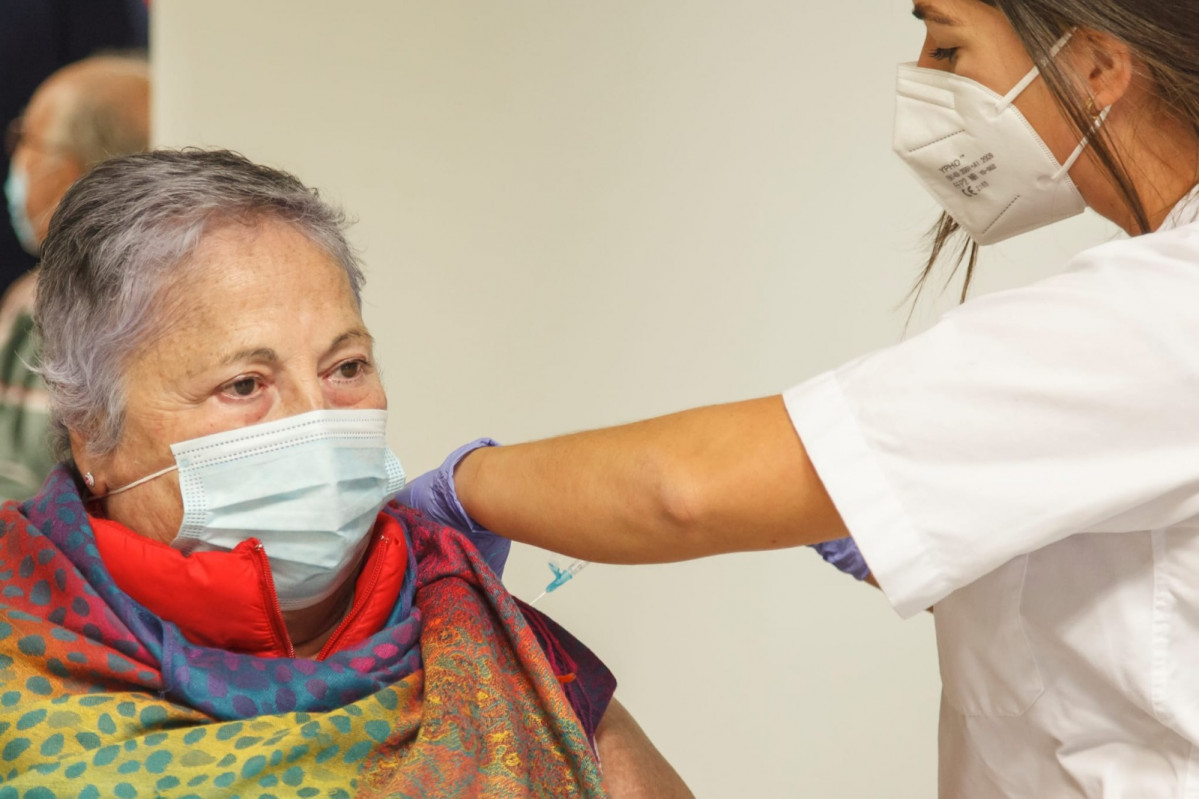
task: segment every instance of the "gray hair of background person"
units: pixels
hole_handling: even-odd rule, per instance
[[[135,117],[139,104],[130,101],[130,94],[138,90],[145,91],[150,81],[149,66],[143,54],[111,54],[95,55],[79,63],[102,68],[103,78],[84,82],[74,88],[71,95],[59,104],[52,126],[51,138],[74,155],[85,169],[116,156],[143,151],[149,148],[149,132],[146,122]]]
[[[358,302],[364,278],[356,255],[346,240],[346,216],[289,173],[252,163],[234,152],[187,149],[152,151],[103,162],[73,185],[54,212],[43,247],[35,314],[43,348],[39,370],[47,384],[50,398],[51,440],[58,458],[71,458],[69,431],[77,431],[92,454],[108,454],[119,444],[124,416],[123,369],[142,344],[171,322],[163,300],[167,289],[187,283],[191,258],[206,232],[225,225],[255,226],[272,220],[287,223],[325,251],[345,272]]]

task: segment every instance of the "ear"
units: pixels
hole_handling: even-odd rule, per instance
[[[55,180],[53,196],[58,198],[53,204],[54,209],[72,185],[87,172],[83,162],[73,155],[64,153],[62,158],[60,167],[46,177]]]
[[[86,483],[88,474],[92,475],[92,484],[87,486],[91,493],[97,495],[107,494],[108,487],[105,478],[105,459],[91,454],[87,445],[87,441],[79,431],[71,429],[69,435],[72,458],[81,477],[84,477]]]
[[[57,198],[35,219],[31,220],[35,227],[35,234],[39,241],[44,241],[47,235],[50,221],[53,214],[62,198],[70,188],[86,171],[82,163],[73,156],[65,156],[59,169],[48,172],[41,180],[48,184],[40,189]]]
[[[1126,43],[1110,35],[1092,30],[1082,30],[1077,34],[1081,45],[1075,49],[1076,62],[1083,80],[1082,89],[1092,98],[1096,109],[1108,108],[1124,98],[1133,82],[1135,62],[1132,52]]]

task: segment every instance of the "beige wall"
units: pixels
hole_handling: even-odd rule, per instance
[[[160,144],[224,145],[297,173],[359,218],[352,237],[368,262],[367,320],[376,335],[392,406],[392,443],[412,474],[435,466],[452,447],[481,434],[512,441],[634,419],[693,405],[768,394],[901,336],[904,313],[898,309],[920,260],[920,235],[936,216],[931,203],[889,152],[894,63],[914,57],[923,37],[904,2],[844,3],[617,0],[424,0],[161,0],[154,4],[155,123]],[[605,657],[622,682],[618,693],[700,796],[928,797],[934,794],[938,683],[931,617],[900,623],[879,593],[839,575],[806,550],[652,567],[593,567],[540,605]],[[988,256],[982,289],[1023,281],[1057,267],[1064,254],[1106,232],[1094,221],[1079,221],[1009,244]],[[534,597],[550,578],[541,552],[515,551],[506,583],[519,596]]]

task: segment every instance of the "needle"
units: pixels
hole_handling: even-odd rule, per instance
[[[579,560],[574,560],[565,569],[558,567],[552,560],[548,564],[554,575],[554,579],[549,583],[544,591],[535,599],[529,605],[535,604],[546,595],[560,587],[571,579],[584,568],[589,565],[589,561]]]

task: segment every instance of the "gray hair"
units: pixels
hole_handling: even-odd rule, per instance
[[[42,350],[39,370],[49,388],[52,444],[58,457],[70,458],[70,430],[82,436],[89,453],[100,455],[113,451],[121,439],[125,407],[123,375],[130,358],[166,323],[162,299],[166,289],[186,277],[187,264],[207,231],[229,224],[257,225],[267,221],[284,221],[321,248],[345,271],[358,303],[364,280],[357,257],[345,238],[346,216],[289,173],[255,164],[233,151],[188,149],[160,150],[114,159],[100,164],[71,187],[55,210],[42,251],[35,314]]]

